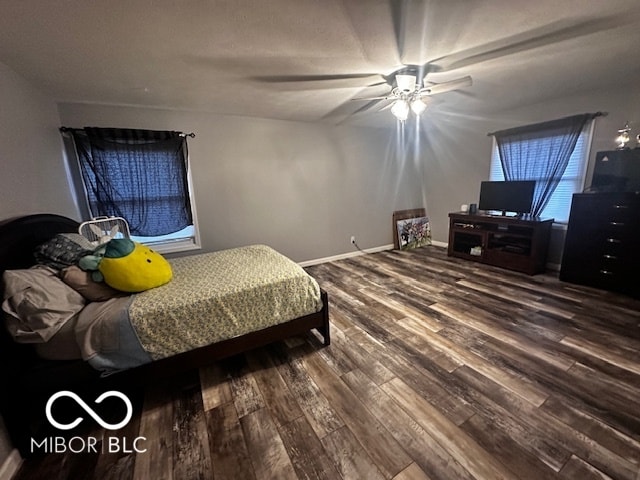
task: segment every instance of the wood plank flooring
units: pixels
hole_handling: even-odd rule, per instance
[[[640,480],[640,300],[560,282],[553,274],[529,276],[448,257],[441,247],[425,247],[409,252],[387,251],[307,268],[329,294],[333,344],[325,349],[313,334],[273,344],[147,388],[130,424],[117,434],[130,439],[146,436],[145,453],[54,454],[26,460],[17,479],[93,478],[98,479],[455,479],[603,479]]]

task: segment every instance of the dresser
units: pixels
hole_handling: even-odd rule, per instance
[[[573,195],[569,221],[564,248],[560,276],[561,280],[623,293],[640,298],[640,194],[631,192],[625,193],[582,193]]]

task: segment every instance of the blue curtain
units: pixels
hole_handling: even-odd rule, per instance
[[[178,132],[86,127],[72,132],[77,151],[83,179],[86,189],[92,216],[119,216],[127,219],[132,234],[139,236],[159,236],[179,231],[193,223],[188,191],[186,157],[186,138]]]
[[[587,113],[541,123],[514,128],[493,133],[496,139],[505,180],[536,180],[532,209],[532,215],[539,216],[545,207],[563,175],[579,137],[586,123],[599,114]]]

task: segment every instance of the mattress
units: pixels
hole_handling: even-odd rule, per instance
[[[316,281],[304,271],[302,267],[270,247],[263,245],[254,245],[216,252],[172,259],[173,279],[166,285],[135,295],[129,306],[129,319],[144,350],[155,360],[259,330],[319,311],[322,307],[320,289]]]
[[[21,272],[43,277],[40,292],[50,297],[54,310],[44,310],[50,322],[34,333],[19,317],[13,322],[21,335],[18,339],[37,340],[36,350],[41,357],[51,359],[67,359],[80,357],[105,374],[130,368],[257,331],[320,311],[323,306],[318,284],[302,267],[268,246],[255,245],[216,252],[171,259],[173,278],[168,284],[141,293],[85,303],[84,299],[45,267]],[[79,298],[78,302],[65,301],[64,295],[52,295],[53,287],[62,288]],[[13,304],[7,300],[2,305],[6,311]]]

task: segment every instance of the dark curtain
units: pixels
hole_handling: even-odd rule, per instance
[[[139,236],[156,236],[174,233],[192,224],[192,214],[190,206],[187,179],[186,152],[186,139],[179,132],[87,127],[72,131],[92,216],[119,216],[127,219],[132,234]]]
[[[532,215],[539,216],[548,202],[563,175],[578,139],[586,123],[599,114],[586,113],[542,123],[509,129],[493,133],[496,139],[505,180],[536,180],[532,210]]]

